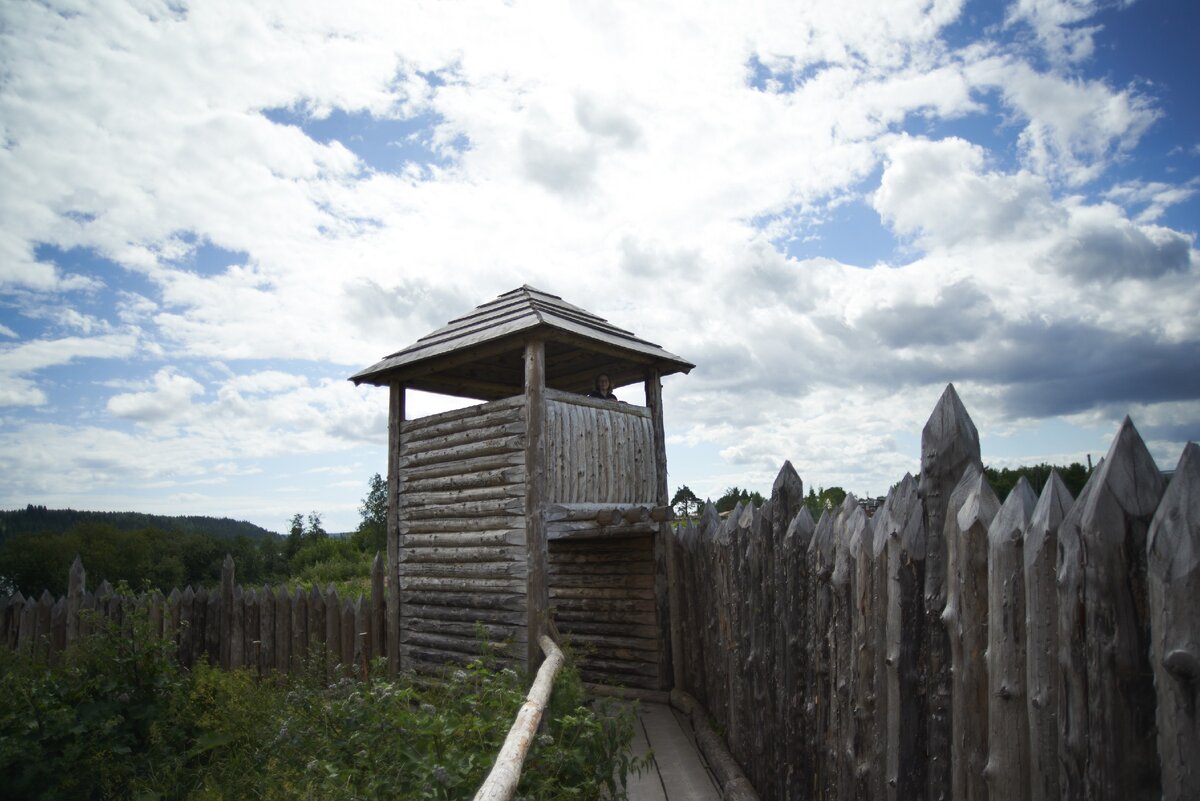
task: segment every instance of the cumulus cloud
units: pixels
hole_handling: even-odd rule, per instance
[[[28,454],[11,470],[53,470],[99,485],[108,476],[196,481],[218,466],[299,450],[325,458],[382,445],[387,393],[348,385],[342,377],[523,282],[551,291],[698,363],[693,375],[669,381],[671,435],[707,445],[769,480],[784,457],[845,485],[857,474],[881,485],[916,465],[893,432],[922,424],[947,379],[970,391],[981,422],[1104,408],[1126,397],[1118,382],[1095,375],[1111,364],[1135,373],[1158,404],[1186,404],[1195,387],[1171,365],[1188,361],[1200,334],[1193,235],[1164,224],[1164,210],[1191,197],[1190,180],[1102,183],[1160,119],[1150,87],[1135,89],[1073,73],[1089,52],[1095,4],[1021,0],[1008,16],[1008,32],[1029,24],[1054,58],[1050,68],[996,30],[963,47],[942,34],[964,13],[960,0],[678,6],[651,2],[628,7],[477,3],[313,9],[300,16],[252,4],[149,17],[128,3],[108,0],[60,16],[56,4],[3,7],[0,186],[0,283],[28,294],[24,309],[62,330],[0,348],[0,403],[49,405],[38,370],[85,356],[148,359],[153,378],[82,410],[142,424],[122,433],[71,420],[58,427],[21,422],[5,444],[87,442],[93,457]],[[865,198],[902,247],[872,256],[815,258],[803,241],[849,204]],[[374,164],[356,139],[313,134],[315,122],[356,118],[411,124],[426,154],[393,169]],[[105,257],[111,276],[34,258],[40,244]],[[246,255],[214,272],[192,269],[190,259],[206,245]],[[442,404],[413,392],[413,415]],[[195,460],[197,473],[170,473],[173,459]],[[74,345],[45,344],[66,331]]]
[[[1029,173],[1005,174],[987,169],[985,151],[979,146],[958,138],[935,141],[901,138],[888,149],[888,160],[878,188],[872,196],[873,206],[897,233],[914,238],[925,248],[953,247],[978,241],[993,242],[1006,239],[1022,239],[1041,233],[1062,214],[1054,205],[1048,186],[1043,179]]]
[[[149,424],[160,423],[187,414],[193,396],[204,392],[203,386],[191,378],[177,374],[165,367],[154,376],[153,389],[147,391],[117,394],[110,398],[107,404],[107,410],[116,417]]]

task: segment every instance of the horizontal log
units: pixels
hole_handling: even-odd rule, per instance
[[[593,503],[565,504],[548,504],[546,508],[546,516],[547,522],[558,521],[595,521],[599,516],[603,516],[609,521],[623,516],[631,510],[644,510],[647,517],[654,506],[653,501],[641,504]]]
[[[556,522],[547,525],[547,540],[553,541],[599,539],[614,537],[624,537],[632,533],[651,534],[657,531],[658,524],[648,521],[643,523],[627,524],[606,527],[597,525],[577,522]]]
[[[417,481],[428,481],[445,478],[460,477],[464,478],[475,475],[478,471],[504,470],[512,468],[524,470],[524,451],[518,451],[486,454],[478,457],[449,462],[403,467],[400,471],[402,482]]]
[[[424,577],[460,579],[459,585],[463,587],[476,587],[479,579],[508,579],[510,586],[512,578],[524,578],[528,570],[528,563],[523,561],[450,563],[428,562],[409,562],[401,561],[399,568],[402,583]]]
[[[581,549],[577,552],[564,552],[562,547],[551,547],[549,557],[550,570],[561,569],[569,569],[578,565],[581,569],[597,569],[606,565],[612,570],[622,570],[637,564],[650,563],[652,559],[652,552],[649,548],[633,550],[622,550],[606,552]],[[560,541],[555,544],[561,546],[575,546],[593,541]]]
[[[399,496],[401,508],[408,509],[415,507],[432,507],[442,509],[449,507],[456,507],[461,504],[492,501],[523,497],[526,485],[522,482],[516,484],[498,485],[477,488],[432,492],[408,492],[402,488]]]
[[[493,500],[463,502],[444,506],[401,506],[400,516],[405,522],[414,524],[431,519],[490,517],[502,515],[523,515],[524,511],[525,499],[523,495],[519,497],[509,497]]]
[[[657,676],[645,676],[614,672],[589,670],[580,668],[580,678],[589,686],[617,685],[612,689],[618,691],[630,688],[637,690],[644,690],[653,691],[657,689]]]
[[[402,438],[400,451],[401,457],[415,457],[428,453],[461,448],[468,445],[518,436],[523,436],[525,432],[525,425],[523,421],[514,421],[497,425],[473,427],[456,432],[427,438]]]
[[[544,391],[548,403],[561,403],[597,409],[603,411],[620,413],[650,419],[650,412],[647,408],[632,404],[614,402],[547,388]]]
[[[577,623],[621,625],[631,627],[648,626],[657,626],[658,621],[653,607],[648,605],[639,609],[620,609],[610,610],[587,607],[565,607],[559,604],[551,604],[555,611],[555,620],[560,626],[573,625]]]
[[[401,495],[426,492],[446,492],[475,489],[515,484],[522,485],[526,476],[522,467],[502,467],[463,474],[459,473],[429,478],[410,478],[407,473],[401,475],[400,490]]]
[[[589,601],[615,604],[623,602],[630,602],[650,600],[654,599],[654,593],[645,589],[627,588],[562,587],[553,585],[550,589],[551,598],[566,601]]]
[[[462,517],[422,520],[401,520],[399,527],[403,543],[407,534],[414,533],[435,533],[480,532],[514,528],[514,523],[521,520],[520,516],[514,515],[485,517]]]
[[[445,578],[425,576],[407,576],[402,572],[399,578],[399,585],[404,591],[439,590],[453,592],[474,591],[511,592],[519,589],[523,591],[525,587],[524,579],[483,579]]]
[[[655,571],[654,565],[649,559],[631,560],[627,562],[617,563],[605,559],[592,562],[584,560],[569,563],[551,562],[549,572],[552,577],[560,575],[566,577],[581,575],[597,576],[608,575],[624,576],[629,575],[653,575]]]
[[[592,655],[584,654],[580,659],[583,669],[594,672],[622,673],[639,676],[657,676],[657,664],[653,663],[598,658]]]
[[[581,619],[570,619],[560,615],[556,615],[556,622],[561,633],[565,635],[575,636],[593,634],[626,636],[653,640],[661,634],[658,628],[652,624],[640,625],[631,624],[624,619],[619,622],[597,622],[577,613],[575,617]]]
[[[653,537],[647,533],[627,532],[620,536],[608,537],[602,540],[573,542],[569,543],[557,543],[550,546],[549,551],[552,556],[560,554],[580,554],[584,553],[597,554],[651,553],[653,549]]]
[[[441,619],[427,619],[414,615],[407,615],[404,620],[406,629],[417,632],[437,634],[479,640],[481,634],[487,640],[504,640],[510,638],[515,632],[515,626],[477,621],[448,621]]]
[[[525,611],[525,592],[515,593],[510,590],[502,592],[460,592],[434,589],[436,590],[415,590],[401,593],[401,602],[406,608],[410,605],[417,606],[435,606],[454,607],[466,610],[490,610]]]
[[[402,443],[416,443],[442,440],[465,433],[481,430],[492,430],[513,425],[523,425],[523,415],[519,409],[509,409],[447,421],[417,428],[404,428],[401,433]]]
[[[467,563],[525,561],[525,556],[521,549],[505,545],[466,547],[447,546],[428,548],[415,548],[406,543],[400,551],[399,558],[400,563],[452,563],[456,564]]]
[[[572,630],[571,637],[571,642],[577,648],[584,646],[583,653],[590,653],[587,648],[595,648],[597,653],[602,653],[606,655],[614,655],[627,651],[629,655],[622,656],[623,659],[657,659],[651,655],[658,651],[658,644],[657,639],[588,634]],[[634,653],[652,654],[644,657],[634,656]]]
[[[509,414],[521,414],[525,401],[524,396],[515,396],[482,404],[465,407],[409,420],[401,421],[401,434],[414,434],[449,422],[466,419],[473,419],[510,409]]]
[[[525,449],[525,437],[521,435],[511,435],[494,439],[470,442],[463,445],[428,451],[413,455],[399,457],[399,468],[403,470],[447,463],[458,463],[466,460],[501,454],[505,454]]]
[[[525,532],[523,528],[511,528],[506,530],[432,533],[409,533],[403,538],[402,549],[415,548],[469,547],[512,546],[523,546],[525,542]]]
[[[498,653],[507,653],[511,647],[510,642],[500,641],[494,641],[483,643],[473,637],[458,637],[403,630],[399,641],[405,645],[429,648],[435,648],[443,652],[454,652],[476,656],[481,654],[485,646],[492,651]]]
[[[654,585],[654,576],[650,574],[637,575],[623,574],[593,575],[585,574],[558,574],[552,584],[553,589],[564,590],[571,588],[585,588],[608,589],[622,591],[634,589],[652,589]]]
[[[455,607],[423,606],[425,604],[406,603],[404,607],[404,619],[436,620],[466,622],[478,621],[493,626],[526,626],[527,616],[523,609],[512,610],[504,609],[487,609]]]

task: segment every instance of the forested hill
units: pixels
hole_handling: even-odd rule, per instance
[[[278,535],[250,522],[206,516],[169,516],[130,512],[107,512],[66,509],[48,509],[43,506],[30,505],[20,510],[0,510],[0,543],[11,536],[20,534],[61,533],[80,523],[103,523],[122,531],[135,531],[145,529],[206,534],[225,539],[231,539],[242,536],[257,540]]]

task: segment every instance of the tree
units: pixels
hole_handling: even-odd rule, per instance
[[[848,493],[842,487],[834,486],[826,489],[822,487],[815,491],[811,487],[805,499],[805,503],[814,520],[818,520],[825,511],[835,509],[843,503]]]
[[[676,492],[671,501],[671,505],[675,510],[677,516],[690,517],[693,512],[698,510],[700,506],[700,500],[695,494],[687,485],[682,485]]]
[[[725,512],[730,511],[739,503],[745,506],[752,502],[757,506],[761,506],[766,500],[761,493],[739,488],[735,485],[726,489],[725,493],[718,499],[715,506],[718,512]]]
[[[368,492],[359,510],[362,519],[353,536],[353,540],[359,549],[371,553],[378,551],[386,551],[387,523],[387,482],[377,473],[370,478]]]

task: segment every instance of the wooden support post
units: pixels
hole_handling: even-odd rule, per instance
[[[654,539],[655,593],[659,633],[658,689],[670,690],[676,683],[673,666],[672,654],[679,645],[678,632],[673,630],[671,619],[671,561],[669,555],[671,531],[668,523],[661,522],[658,534]],[[645,394],[646,404],[651,414],[654,446],[655,486],[655,505],[664,507],[669,503],[664,421],[660,372],[657,368],[647,368],[645,382]]]
[[[394,677],[402,666],[400,652],[400,634],[402,627],[402,611],[400,603],[400,550],[401,546],[399,482],[401,429],[405,414],[405,384],[392,381],[390,388],[388,438],[387,574],[386,601],[387,608],[386,625],[386,650],[381,643],[374,646],[379,653],[386,653],[389,677]]]
[[[86,575],[80,557],[76,556],[69,573],[68,589],[66,642],[69,646],[79,639],[79,615],[83,596],[85,591]]]
[[[547,632],[546,619],[549,607],[547,574],[548,552],[544,514],[546,484],[545,425],[545,344],[541,339],[526,342],[524,357],[527,437],[526,442],[526,489],[525,498],[527,577],[527,651],[525,655],[527,669],[531,672],[536,670],[541,660],[539,637]]]

